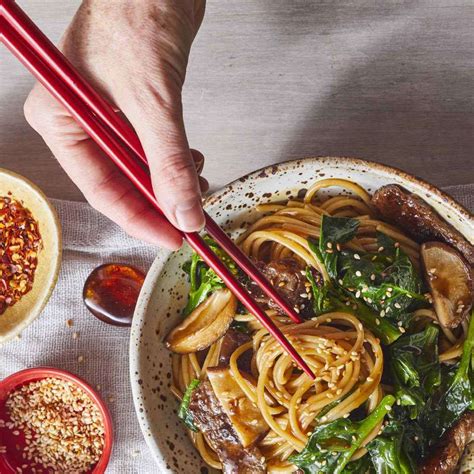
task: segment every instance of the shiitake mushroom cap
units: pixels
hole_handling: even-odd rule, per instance
[[[435,310],[440,324],[447,328],[456,328],[468,315],[472,307],[473,299],[473,281],[472,268],[458,251],[445,243],[437,242],[428,242],[421,245],[421,256],[425,278],[431,293]]]
[[[227,289],[221,289],[216,291],[204,301],[176,327],[168,334],[165,340],[166,346],[173,352],[183,354],[197,352],[206,349],[225,334],[229,327],[235,315],[237,307],[237,300],[233,294]]]

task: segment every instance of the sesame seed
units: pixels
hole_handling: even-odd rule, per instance
[[[333,244],[331,242],[327,242],[327,246],[330,250],[331,249],[333,248]]]
[[[388,411],[391,411],[392,408],[391,405],[385,405],[385,409]]]
[[[380,321],[377,317],[375,321],[376,323],[376,325],[380,325]]]
[[[356,276],[361,277],[362,275],[362,274],[358,269],[355,273]]]
[[[380,316],[383,317],[385,316],[385,312],[383,309],[380,313]]]
[[[381,245],[378,249],[378,252],[383,252],[384,251],[384,247],[382,246]]]
[[[400,309],[401,309],[401,306],[397,301],[394,305],[395,308]]]
[[[6,402],[6,406],[15,429],[13,434],[22,430],[25,436],[25,444],[22,448],[18,443],[15,448],[20,452],[23,459],[30,461],[29,465],[23,464],[20,469],[26,469],[33,464],[41,465],[42,469],[30,467],[32,473],[42,473],[44,468],[49,472],[85,472],[98,462],[104,448],[104,428],[101,415],[97,406],[83,390],[71,382],[54,378],[46,378],[22,386],[10,394]]]
[[[84,360],[84,356],[80,355],[77,360],[78,360],[79,363],[82,363]]]
[[[358,298],[361,296],[361,292],[358,290],[355,295],[357,299]]]
[[[72,335],[73,340],[74,339],[77,339],[79,337],[79,333],[78,332],[74,332]]]
[[[373,378],[369,376],[366,380],[368,381],[366,382],[373,382],[374,379]]]
[[[282,281],[278,283],[278,287],[284,287],[285,286],[285,282]]]
[[[376,275],[375,274],[371,274],[370,278],[373,282],[376,278]]]
[[[68,327],[72,327],[73,325],[74,324],[72,319],[68,319],[66,322],[66,324]]]
[[[354,259],[359,260],[360,260],[360,255],[356,253],[354,255]]]

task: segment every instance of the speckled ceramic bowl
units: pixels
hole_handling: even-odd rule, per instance
[[[166,258],[163,254],[154,263],[145,280],[136,310],[131,334],[130,355],[130,373],[135,405],[143,433],[158,466],[158,473],[194,474],[208,471],[193,447],[176,415],[177,404],[169,389],[171,377],[170,355],[162,342],[164,336],[180,319],[180,314],[186,299],[188,284],[180,265],[188,258],[191,251],[187,248]],[[284,200],[297,195],[299,191],[319,179],[335,177],[353,180],[371,192],[385,184],[396,183],[419,195],[472,242],[474,241],[474,218],[469,212],[447,195],[425,182],[397,169],[370,162],[347,158],[326,158],[311,158],[283,163],[254,172],[232,183],[209,197],[206,201],[206,210],[223,227],[234,235],[258,217],[254,209],[256,204]],[[330,188],[327,193],[338,193],[338,188]]]

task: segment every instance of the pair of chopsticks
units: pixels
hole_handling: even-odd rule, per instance
[[[0,39],[37,79],[69,112],[84,129],[160,214],[164,216],[155,198],[148,170],[146,156],[135,132],[92,87],[77,71],[13,0],[0,0]],[[233,293],[283,347],[303,371],[314,379],[314,374],[306,363],[271,319],[259,306],[240,283],[207,245],[198,233],[185,233],[180,231],[186,241],[216,273]],[[239,266],[294,322],[302,322],[301,318],[287,302],[277,292],[250,260],[206,212],[205,214],[205,230]]]

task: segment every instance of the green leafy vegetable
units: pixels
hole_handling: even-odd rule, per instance
[[[356,299],[352,293],[339,286],[337,282],[333,280],[324,282],[322,286],[318,286],[309,268],[306,273],[307,278],[311,285],[313,296],[313,308],[315,315],[323,314],[335,310],[354,314],[385,344],[390,344],[396,340],[401,334],[397,326],[388,320],[381,317],[361,301]],[[319,249],[313,240],[308,240],[309,247],[314,252],[319,252]]]
[[[319,242],[318,246],[313,245],[312,249],[321,263],[323,263],[328,273],[331,278],[336,278],[337,274],[337,261],[338,257],[337,244],[345,243],[351,240],[355,237],[359,225],[359,221],[355,219],[328,216],[323,214],[322,218]]]
[[[320,287],[317,283],[309,266],[306,270],[306,276],[311,285],[313,296],[313,309],[316,316],[323,314],[336,309],[342,305],[339,299],[340,296],[335,290],[330,282],[324,282]],[[311,249],[313,249],[314,243],[310,241],[309,244]]]
[[[213,270],[209,268],[198,254],[194,253],[189,261],[184,264],[183,269],[189,276],[191,289],[190,287],[189,298],[187,304],[183,311],[183,315],[187,316],[213,292],[221,288],[225,287],[224,283]],[[209,237],[205,235],[204,239],[210,248],[229,269],[236,276],[239,271],[236,265],[230,257]]]
[[[190,412],[189,407],[190,402],[193,391],[199,386],[200,382],[198,379],[193,379],[187,387],[180,405],[178,412],[178,416],[189,429],[195,432],[199,429],[195,426],[194,421],[193,414]]]
[[[471,315],[467,337],[464,343],[462,356],[456,371],[451,370],[447,371],[443,382],[426,404],[422,414],[420,416],[419,422],[426,432],[428,445],[434,445],[441,437],[460,417],[465,411],[471,408],[474,398],[474,313]]]
[[[392,319],[396,322],[404,320],[405,313],[410,312],[426,303],[426,298],[421,293],[423,284],[419,275],[408,256],[387,236],[379,232],[378,237],[379,248],[384,250],[375,254],[360,254],[350,251],[344,251],[340,257],[340,267],[338,275],[342,286],[349,289],[354,294],[382,316]]]
[[[341,474],[366,474],[372,472],[371,467],[372,467],[372,463],[369,455],[367,454],[361,458],[355,461],[351,461],[346,465]]]
[[[366,326],[386,344],[394,342],[401,334],[399,325],[405,322],[409,313],[427,301],[421,293],[423,283],[408,256],[386,235],[379,233],[378,238],[379,251],[375,254],[354,252],[350,250],[341,250],[340,244],[348,242],[355,237],[359,223],[354,219],[323,216],[319,242],[309,238],[308,243],[311,250],[325,267],[330,279],[319,287],[308,268],[307,277],[312,286],[314,311],[316,315],[335,310],[356,313]]]
[[[306,474],[326,473],[337,474],[348,472],[358,472],[352,470],[344,471],[352,456],[376,425],[381,422],[390,410],[395,400],[394,396],[386,395],[375,410],[360,422],[355,422],[349,419],[341,418],[329,423],[317,426],[311,435],[305,448],[301,453],[292,456],[288,459]]]
[[[404,442],[404,427],[398,423],[391,422],[385,428],[382,435],[380,435],[368,444],[367,448],[369,452],[373,467],[377,474],[415,474],[416,470],[416,466],[412,458],[407,454]]]
[[[438,342],[439,328],[430,323],[423,331],[413,334],[403,336],[390,346],[388,352],[389,364],[396,391],[397,400],[400,405],[409,407],[410,418],[417,418],[424,406],[426,400],[441,383],[441,373],[438,355]]]
[[[456,366],[444,366],[434,363],[435,357],[429,352],[434,350],[435,330],[429,326],[423,333],[412,335],[411,339],[400,338],[396,345],[395,355],[390,355],[390,365],[392,369],[393,357],[400,357],[400,351],[406,350],[410,345],[402,346],[409,341],[418,357],[404,359],[407,363],[402,366],[395,366],[395,373],[397,405],[391,414],[391,422],[403,427],[404,431],[402,443],[404,450],[411,459],[423,459],[432,447],[436,445],[447,430],[454,425],[463,414],[472,407],[474,396],[474,317],[471,315],[468,333],[463,349],[461,360]]]

